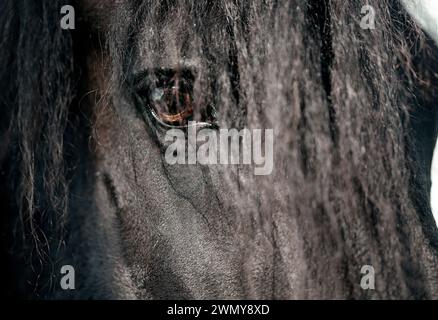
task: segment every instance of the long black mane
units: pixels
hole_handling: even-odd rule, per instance
[[[56,246],[60,244],[61,234],[67,212],[68,185],[66,177],[67,173],[65,164],[66,150],[65,137],[70,107],[76,92],[73,40],[72,34],[59,28],[59,9],[68,1],[2,1],[0,5],[0,32],[1,36],[0,59],[2,66],[0,73],[1,93],[0,103],[2,112],[1,127],[2,147],[0,157],[2,172],[2,209],[5,229],[8,235],[4,240],[6,245],[27,257],[28,264],[21,270],[11,270],[13,274],[18,274],[34,263],[37,272],[41,272],[42,264],[50,262],[49,249],[56,251]]]
[[[370,1],[378,13],[376,30],[362,30],[359,26],[361,1],[326,0],[313,4],[307,0],[285,1],[217,1],[213,6],[204,1],[176,0],[172,1],[129,1],[112,17],[111,28],[104,36],[103,51],[108,52],[115,90],[108,95],[122,96],[136,43],[144,31],[138,21],[146,21],[158,27],[180,21],[181,33],[178,38],[183,46],[185,31],[196,35],[203,53],[200,72],[206,85],[195,94],[216,99],[230,123],[240,126],[277,128],[279,144],[275,175],[266,181],[250,180],[237,186],[234,174],[225,175],[225,179],[236,196],[233,208],[241,208],[242,212],[269,212],[270,208],[256,203],[256,199],[275,199],[278,212],[293,215],[293,222],[300,226],[300,236],[305,239],[304,258],[316,283],[323,283],[326,274],[342,274],[331,282],[335,289],[322,288],[316,295],[325,297],[331,289],[362,297],[365,293],[355,291],[351,283],[357,276],[357,266],[372,264],[381,266],[383,286],[378,290],[380,297],[401,295],[427,298],[437,294],[436,276],[429,274],[438,250],[438,238],[429,203],[430,182],[428,175],[430,154],[436,134],[437,113],[432,107],[438,96],[438,66],[435,61],[437,48],[413,22],[397,1]],[[84,39],[84,25],[75,31],[66,31],[59,27],[61,6],[73,1],[55,0],[45,1],[8,0],[0,2],[0,103],[2,115],[0,121],[1,208],[4,228],[2,235],[10,269],[33,279],[39,274],[50,274],[57,252],[64,247],[69,218],[69,182],[73,175],[78,136],[93,139],[91,127],[99,121],[92,113],[84,115],[77,106],[84,94],[81,79],[85,59],[80,47],[91,38]],[[431,245],[431,252],[422,252],[417,248],[424,240]],[[428,139],[427,148],[416,145],[418,136]],[[242,243],[253,230],[244,226],[242,230]],[[149,44],[159,54],[162,43]],[[228,80],[222,83],[211,81],[222,75]],[[274,214],[264,221],[254,220],[261,225],[274,218]],[[275,100],[274,93],[282,93],[283,100]],[[17,260],[25,262],[17,272]],[[270,98],[276,109],[268,108]],[[419,220],[421,228],[411,227]],[[273,190],[275,180],[280,181]]]

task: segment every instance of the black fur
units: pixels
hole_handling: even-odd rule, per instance
[[[438,67],[436,60],[438,50],[409,17],[397,1],[368,1],[377,11],[377,30],[362,30],[359,25],[362,0],[289,1],[125,1],[115,4],[94,0],[77,2],[79,30],[71,32],[59,28],[60,8],[66,1],[35,1],[15,0],[0,2],[0,73],[2,146],[0,150],[4,253],[13,277],[8,280],[7,295],[31,298],[438,298],[438,233],[430,209],[430,163],[437,132]],[[193,60],[196,70],[195,100],[216,105],[222,127],[274,128],[275,132],[275,164],[272,176],[256,177],[250,167],[167,166],[162,158],[160,138],[154,135],[155,129],[139,117],[134,106],[129,79],[138,72],[154,68],[178,67]],[[78,289],[72,293],[59,290],[59,269],[61,264],[74,264],[78,273]],[[376,291],[360,289],[360,268],[367,263],[376,269]]]

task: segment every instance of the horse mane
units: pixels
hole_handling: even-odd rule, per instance
[[[255,177],[237,188],[235,175],[226,176],[226,180],[236,195],[234,207],[255,212],[270,208],[255,206],[248,209],[246,200],[253,204],[257,195],[254,185],[260,186],[263,199],[277,199],[279,212],[289,213],[300,227],[305,243],[305,257],[310,272],[321,284],[325,274],[340,274],[349,281],[334,280],[332,286],[360,297],[366,293],[356,292],[350,282],[357,278],[356,266],[372,264],[382,269],[383,292],[395,296],[400,292],[419,297],[427,297],[427,268],[418,263],[429,253],[414,252],[410,243],[421,233],[437,248],[436,228],[408,230],[410,222],[420,220],[425,225],[433,220],[426,197],[427,189],[413,174],[419,168],[408,151],[413,148],[409,117],[414,107],[424,108],[436,98],[437,72],[438,68],[424,65],[422,61],[431,61],[435,50],[424,34],[409,18],[398,2],[383,0],[369,1],[379,13],[377,30],[361,30],[357,21],[363,1],[323,0],[314,5],[302,0],[286,4],[279,1],[266,1],[252,5],[244,1],[219,1],[209,7],[205,0],[158,1],[129,2],[133,9],[117,13],[113,28],[124,32],[108,32],[106,49],[110,53],[116,81],[127,78],[132,50],[127,50],[139,32],[138,18],[164,23],[167,17],[184,21],[189,16],[196,27],[188,28],[198,36],[205,53],[203,68],[206,73],[233,75],[228,83],[223,85],[223,106],[237,104],[243,109],[220,110],[232,120],[245,118],[239,125],[274,127],[280,128],[281,154],[276,160],[277,175],[289,175],[294,183],[271,188],[273,180],[260,181]],[[77,45],[81,40],[78,35],[59,27],[61,6],[73,2],[62,0],[38,1],[6,0],[0,3],[0,73],[1,110],[0,133],[4,144],[0,147],[1,183],[0,209],[5,212],[3,228],[9,236],[5,246],[24,249],[21,254],[28,264],[43,267],[63,244],[64,229],[68,221],[69,191],[68,138],[76,132],[71,109],[77,98],[81,67],[77,60]],[[266,76],[271,76],[268,53],[284,62],[284,68],[276,70],[284,87],[290,89],[286,100],[278,101],[278,113],[271,114],[264,103],[265,94],[275,92]],[[207,32],[214,28],[220,29],[221,43],[207,37]],[[276,51],[275,44],[293,39],[282,51]],[[340,252],[336,265],[324,264]],[[279,124],[280,113],[289,115],[285,124]],[[128,15],[132,24],[125,26],[124,15]],[[384,256],[379,248],[392,251]],[[294,71],[290,74],[284,73],[289,67]],[[243,227],[242,235],[251,232]],[[321,288],[320,297],[328,293]],[[359,254],[361,247],[370,249]]]
[[[2,211],[5,215],[4,229],[9,236],[4,240],[26,258],[28,266],[35,263],[35,270],[39,270],[50,258],[50,250],[56,253],[56,246],[60,244],[62,231],[66,217],[68,204],[68,186],[66,177],[65,154],[66,147],[64,138],[68,124],[68,115],[70,106],[75,96],[76,79],[74,60],[73,37],[71,32],[59,28],[60,8],[69,1],[20,1],[1,1],[0,6],[0,62],[3,66],[0,71],[0,87],[1,95],[0,104],[2,112],[0,134],[2,138],[0,161],[2,176]]]

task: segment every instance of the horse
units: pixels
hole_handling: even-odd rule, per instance
[[[253,0],[196,0],[78,0],[0,1],[0,82],[1,94],[0,203],[2,214],[2,256],[7,272],[2,274],[6,296],[26,299],[438,299],[438,232],[430,208],[430,166],[438,129],[438,67],[438,46],[398,0],[318,0]],[[255,164],[167,163],[165,133],[175,128],[187,135],[189,119],[214,132],[223,129],[273,130],[273,165],[270,174],[254,175]],[[61,286],[63,265],[74,268],[74,290]],[[75,25],[72,29],[62,27],[66,4],[74,9]],[[362,27],[364,4],[373,7],[374,26]],[[364,269],[374,271],[364,287]]]

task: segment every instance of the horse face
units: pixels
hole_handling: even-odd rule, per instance
[[[253,240],[258,244],[246,243],[248,251],[241,251],[243,226],[252,222],[244,214],[245,208],[235,205],[237,199],[248,196],[243,190],[242,195],[234,194],[235,185],[239,183],[236,172],[246,173],[251,169],[217,165],[183,164],[169,165],[164,156],[166,147],[165,132],[175,126],[162,127],[141,111],[148,106],[137,99],[139,92],[149,89],[145,83],[148,77],[156,77],[158,73],[166,71],[170,76],[181,73],[191,88],[197,108],[192,118],[201,120],[200,109],[208,105],[219,105],[224,99],[226,111],[220,120],[222,128],[232,128],[234,123],[240,123],[244,120],[234,97],[231,82],[236,80],[226,75],[230,67],[228,43],[224,47],[222,21],[209,28],[208,43],[203,44],[195,21],[186,12],[179,15],[158,16],[159,7],[149,14],[145,4],[143,16],[131,43],[130,62],[118,61],[126,68],[118,73],[113,68],[107,73],[106,64],[111,57],[108,51],[93,55],[88,63],[89,81],[86,91],[97,93],[89,95],[89,104],[96,109],[94,132],[96,141],[93,169],[96,175],[93,202],[97,216],[96,227],[103,218],[108,224],[104,229],[117,239],[106,244],[124,261],[123,265],[111,266],[100,252],[95,253],[112,275],[114,268],[122,271],[122,286],[112,290],[123,296],[134,292],[138,297],[153,298],[206,298],[245,297],[245,291],[252,292],[253,297],[268,297],[273,293],[267,284],[271,276],[272,242],[263,232]],[[92,1],[89,14],[104,22],[107,16],[116,15],[121,19],[133,9],[126,4],[113,7],[106,2],[94,7]],[[245,279],[245,268],[250,269],[260,280]],[[112,25],[102,25],[100,29],[110,33]],[[202,49],[211,50],[212,56],[206,59]],[[216,61],[215,66],[224,69],[212,72],[212,60]],[[122,27],[116,38],[126,36]],[[257,206],[246,210],[258,212]],[[244,260],[250,261],[250,265],[245,267]],[[128,26],[134,16],[129,16]],[[110,93],[111,99],[103,93]]]
[[[90,270],[83,280],[82,293],[97,297],[188,298],[281,298],[373,296],[360,288],[360,267],[372,263],[385,280],[378,284],[377,296],[424,294],[406,279],[400,257],[413,242],[400,240],[415,235],[397,229],[400,210],[408,213],[402,222],[416,221],[414,205],[409,200],[404,150],[402,115],[409,99],[403,87],[396,87],[398,70],[388,69],[379,61],[397,46],[380,34],[365,35],[340,5],[322,9],[310,5],[223,3],[207,5],[181,1],[176,3],[84,1],[82,11],[89,21],[89,32],[109,45],[101,47],[97,40],[88,45],[83,103],[91,109],[93,143],[82,174],[75,178],[72,190],[85,200],[73,202],[71,210],[77,217],[70,227],[77,231],[70,241],[84,244],[69,250],[82,270]],[[254,175],[254,165],[169,164],[164,157],[169,143],[165,138],[167,130],[185,125],[185,119],[171,104],[179,100],[179,111],[189,110],[194,120],[209,123],[204,111],[214,108],[219,128],[273,129],[275,143],[272,173],[266,176]],[[355,48],[355,37],[347,38],[341,29],[326,30],[325,9],[338,13],[367,46]],[[170,91],[168,99],[151,106],[155,93],[161,96]],[[185,89],[181,94],[172,92],[182,83]],[[399,240],[387,236],[388,232],[400,235]],[[423,267],[412,265],[412,275]],[[174,121],[162,114],[180,117]]]

